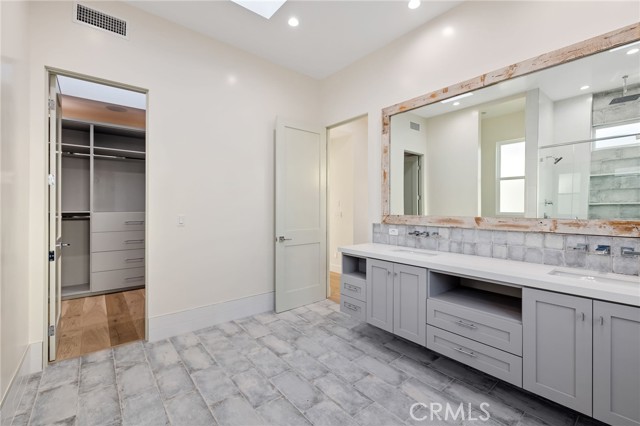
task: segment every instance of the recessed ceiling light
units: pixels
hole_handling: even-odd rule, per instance
[[[440,102],[444,104],[451,102],[459,100],[473,95],[473,93],[472,92],[468,92],[442,101]]]
[[[460,105],[460,102],[456,102],[458,101],[455,102],[451,105],[456,106]]]
[[[585,85],[581,87],[580,86],[580,90],[586,90],[590,88],[590,86],[589,85]]]
[[[442,34],[445,36],[450,36],[454,34],[454,30],[453,27],[449,26],[448,26],[443,29]]]
[[[630,47],[635,45],[640,44],[640,41],[636,41],[636,42],[631,43],[621,46],[609,50],[610,52],[614,52],[619,50],[626,49]]]
[[[417,9],[421,4],[421,0],[410,0],[408,4],[408,8],[411,9]]]
[[[626,52],[628,54],[626,55],[631,55],[639,52],[640,50],[639,48],[633,48]]]
[[[292,27],[297,27],[299,24],[299,20],[295,17],[291,17],[290,19],[289,17],[288,24]]]

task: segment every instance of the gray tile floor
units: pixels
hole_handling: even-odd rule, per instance
[[[51,365],[42,373],[31,377],[12,425],[229,425],[308,425],[329,426],[360,425],[434,425],[438,424],[524,426],[594,426],[599,423],[400,339],[377,328],[358,322],[339,312],[339,305],[327,300],[280,314],[265,313],[153,343],[138,342]],[[423,421],[412,420],[408,411],[416,401],[471,406],[474,419],[482,415],[480,404],[486,401],[491,418],[486,423],[478,420],[430,421],[428,409],[419,410],[415,414],[428,417]]]

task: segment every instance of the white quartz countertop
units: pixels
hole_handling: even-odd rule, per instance
[[[433,270],[509,284],[545,290],[635,306],[640,306],[640,277],[609,273],[599,273],[583,269],[577,269],[460,254],[416,249],[391,245],[369,243],[342,247],[338,248],[342,253],[359,257],[371,258],[427,268]]]

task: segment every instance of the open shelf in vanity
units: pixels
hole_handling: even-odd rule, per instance
[[[342,255],[342,270],[340,286],[340,296],[341,310],[361,320],[365,321],[366,309],[366,292],[367,270],[367,259],[350,255]]]
[[[515,286],[430,270],[428,284],[427,311],[427,347],[518,386],[522,386],[522,288]]]

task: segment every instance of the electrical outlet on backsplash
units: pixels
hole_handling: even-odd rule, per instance
[[[489,257],[534,263],[575,268],[582,268],[596,271],[638,276],[640,271],[640,256],[622,256],[622,247],[630,248],[634,251],[640,251],[640,238],[632,238],[586,235],[468,229],[449,227],[433,227],[406,225],[373,224],[373,242],[415,248]],[[594,250],[599,246],[610,246],[610,254],[599,254]],[[389,228],[397,229],[399,235],[389,235]],[[416,231],[423,234],[416,237]]]

